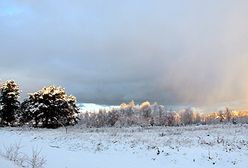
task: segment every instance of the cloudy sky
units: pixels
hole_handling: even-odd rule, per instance
[[[248,1],[240,0],[210,0],[206,1],[192,0],[148,0],[128,0],[122,1],[108,0],[0,0],[0,80],[14,79],[18,82],[22,90],[22,96],[51,84],[60,85],[66,88],[67,92],[76,96],[80,102],[90,102],[108,104],[116,104],[134,99],[139,102],[145,100],[156,101],[163,104],[181,104],[185,103],[198,104],[207,104],[235,100],[248,99]]]

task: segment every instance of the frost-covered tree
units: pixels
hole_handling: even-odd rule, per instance
[[[181,118],[182,124],[187,125],[189,125],[193,123],[193,110],[191,108],[188,108],[184,109],[181,113]]]
[[[117,110],[113,109],[107,113],[108,117],[107,115],[108,122],[108,126],[114,126],[118,120],[119,118],[119,114]]]
[[[79,109],[76,104],[76,97],[72,96],[68,96],[65,92],[64,88],[52,86],[50,86],[42,89],[32,94],[30,94],[29,98],[23,102],[21,106],[22,108],[22,116],[21,118],[23,122],[27,122],[31,121],[32,124],[37,127],[38,126],[49,128],[56,128],[61,126],[72,125],[76,124],[77,122],[77,113],[79,113]]]
[[[232,114],[230,109],[226,107],[226,109],[224,113],[225,117],[228,122],[230,122],[232,118]]]
[[[143,102],[140,106],[140,110],[144,118],[148,118],[151,117],[151,107],[150,109],[151,105],[150,102],[147,101]]]
[[[12,80],[8,80],[0,86],[0,124],[3,125],[12,125],[15,120],[15,114],[20,104],[18,100],[20,93],[20,91],[18,85]]]
[[[224,113],[221,109],[218,113],[217,119],[218,118],[220,119],[218,120],[222,123],[223,122],[225,118]]]

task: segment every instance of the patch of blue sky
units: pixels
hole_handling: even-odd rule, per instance
[[[29,11],[31,11],[29,7],[23,3],[24,4],[20,3],[16,3],[16,1],[8,0],[1,0],[0,3],[0,16],[12,17],[21,15],[22,14],[26,14],[31,12]]]

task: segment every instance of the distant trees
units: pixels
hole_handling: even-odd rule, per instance
[[[248,111],[235,111],[228,108],[217,112],[203,113],[194,108],[187,108],[177,111],[168,111],[164,106],[146,101],[139,105],[132,101],[128,103],[122,103],[119,108],[108,110],[102,109],[97,112],[93,112],[79,113],[79,109],[76,101],[76,97],[67,95],[64,88],[52,86],[45,87],[38,91],[29,95],[30,96],[21,103],[18,100],[20,93],[18,85],[13,80],[9,80],[0,85],[0,126],[6,126],[31,125],[35,127],[56,128],[62,126],[73,125],[77,123],[80,115],[81,123],[89,127],[110,127],[117,126],[115,127],[139,126],[143,127],[152,126],[175,126],[195,124],[227,123],[231,122],[235,124],[239,122],[243,122],[248,123]]]
[[[224,122],[224,121],[228,122],[232,121],[230,120],[234,118],[234,116],[232,116],[232,113],[230,109],[226,107],[226,109],[224,111],[220,110],[217,115],[217,119],[218,118],[220,122]]]
[[[92,113],[88,112],[80,114],[81,122],[82,124],[86,124],[86,126],[91,127],[113,126],[121,127],[132,126],[159,126],[166,125],[166,122],[169,123],[167,116],[166,118],[167,113],[164,107],[156,103],[152,104],[149,103],[151,102],[146,101],[142,103],[140,104],[142,105],[135,105],[134,101],[129,102],[131,103],[123,103],[121,104],[119,109],[113,109],[109,111],[103,110],[99,110],[99,112],[96,112]]]
[[[9,80],[7,81],[1,85],[0,90],[0,125],[13,125],[14,122],[16,118],[15,119],[16,111],[18,110],[20,103],[18,100],[20,93],[20,91],[18,85],[13,80]]]
[[[181,122],[185,125],[189,125],[193,123],[193,111],[191,109],[187,108],[185,109],[183,109],[185,110],[181,112],[181,119],[182,121]]]
[[[139,126],[143,127],[152,126],[175,126],[197,124],[209,124],[226,122],[230,122],[237,123],[237,121],[243,121],[248,122],[248,111],[242,112],[233,111],[227,108],[226,107],[225,111],[206,113],[208,112],[203,113],[199,111],[195,108],[187,108],[177,111],[167,111],[165,107],[156,103],[151,104],[150,102],[146,101],[140,104],[142,105],[136,105],[133,101],[129,103],[121,103],[120,108],[109,110],[110,111],[104,110],[99,110],[99,112],[89,112],[80,114],[81,124],[85,124],[88,127],[111,127],[113,126],[118,127]]]
[[[224,112],[226,120],[229,122],[231,121],[232,117],[232,115],[230,109],[226,107],[225,114]]]
[[[77,122],[77,113],[79,113],[79,109],[76,104],[76,97],[72,96],[68,96],[63,88],[60,87],[50,86],[42,89],[32,94],[30,94],[29,98],[22,103],[21,108],[22,113],[21,116],[21,120],[23,123],[27,122],[31,122],[33,125],[37,127],[37,126],[49,128],[56,128],[61,126],[72,125],[76,124]]]
[[[150,107],[150,105],[151,107],[150,102],[147,101],[143,102],[140,106],[140,110],[144,118],[147,119],[151,117],[151,112],[152,112]]]

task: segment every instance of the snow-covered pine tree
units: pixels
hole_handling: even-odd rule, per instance
[[[65,92],[64,88],[52,86],[50,86],[42,89],[32,94],[30,94],[29,98],[22,103],[22,121],[26,122],[30,121],[37,127],[56,128],[61,126],[72,125],[76,124],[78,119],[77,114],[78,112],[79,114],[79,109],[76,104],[76,97],[72,96],[68,96]]]
[[[0,125],[12,125],[15,120],[15,114],[20,104],[18,100],[20,93],[20,91],[18,85],[13,80],[9,80],[7,81],[1,85],[0,90]]]

